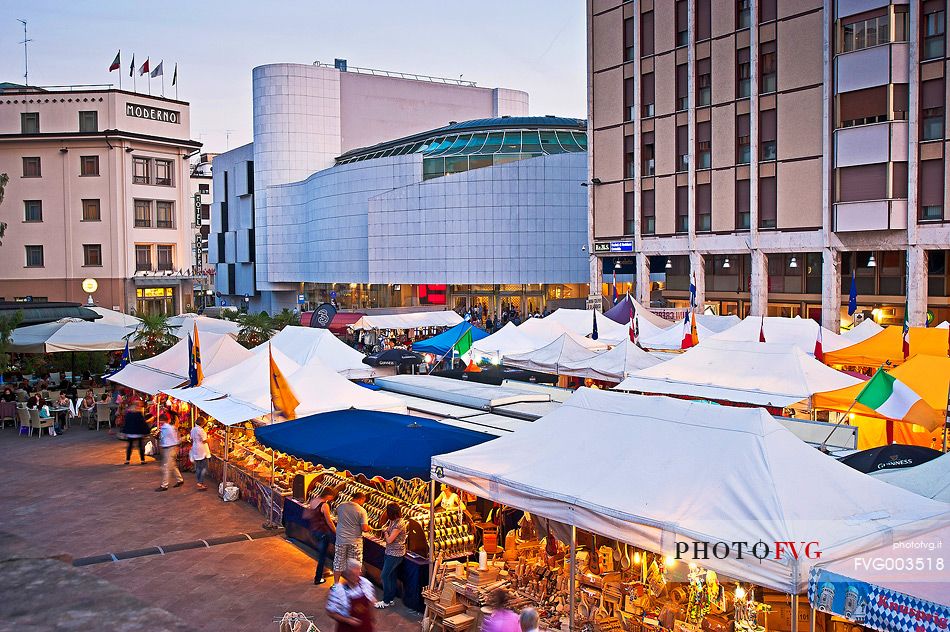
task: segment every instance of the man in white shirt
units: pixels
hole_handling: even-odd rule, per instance
[[[207,487],[203,481],[208,468],[208,460],[211,455],[210,449],[207,442],[207,433],[200,425],[195,424],[190,433],[191,444],[190,457],[195,466],[197,489],[200,491],[206,491]]]
[[[162,470],[162,484],[154,491],[161,492],[168,490],[170,480],[173,473],[177,481],[173,487],[180,487],[185,483],[177,464],[178,449],[180,441],[174,422],[176,417],[169,409],[167,418],[161,420],[159,444],[161,450]]]
[[[346,567],[347,561],[351,559],[361,563],[363,559],[363,533],[371,531],[368,521],[368,515],[363,506],[366,500],[366,494],[358,491],[352,494],[350,501],[341,503],[337,508],[337,517],[333,568],[334,574],[334,581],[337,582]]]
[[[347,563],[342,575],[344,581],[335,583],[331,588],[328,595],[326,609],[328,615],[338,623],[338,629],[357,630],[372,632],[373,628],[372,612],[376,597],[373,585],[367,578],[361,576],[362,563],[351,558]]]

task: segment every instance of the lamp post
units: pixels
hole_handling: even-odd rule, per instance
[[[245,293],[243,297],[243,304],[244,312],[248,314],[250,298],[248,294]]]

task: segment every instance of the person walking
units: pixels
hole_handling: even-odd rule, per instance
[[[204,428],[196,423],[190,431],[191,447],[189,455],[195,467],[196,482],[196,486],[199,491],[207,491],[207,487],[204,483],[204,478],[208,468],[208,460],[211,456],[211,452],[207,442],[208,436]]]
[[[330,618],[337,622],[336,632],[374,632],[372,605],[376,600],[374,587],[368,579],[362,576],[362,563],[350,558],[345,565],[342,575],[344,581],[335,583],[330,589],[327,600],[326,611]]]
[[[330,541],[336,534],[336,526],[330,512],[330,503],[336,498],[336,493],[331,489],[327,488],[318,496],[313,498],[304,514],[304,518],[309,521],[310,531],[316,545],[317,559],[317,565],[314,577],[314,584],[322,584],[326,582],[324,574],[327,554]]]
[[[126,437],[127,444],[126,448],[125,465],[129,465],[133,446],[133,443],[137,443],[140,460],[140,464],[145,464],[144,441],[144,437],[149,434],[150,430],[145,421],[142,411],[142,404],[141,400],[137,399],[133,401],[124,415],[122,431]]]
[[[363,559],[363,533],[371,530],[368,521],[368,516],[363,506],[366,500],[365,493],[358,491],[351,496],[351,500],[340,504],[337,508],[337,517],[334,558],[333,564],[334,582],[339,581],[340,576],[346,568],[347,560],[355,560],[361,564]]]
[[[381,578],[383,586],[383,599],[375,604],[376,608],[386,608],[394,604],[397,591],[396,571],[404,560],[406,554],[407,524],[402,517],[400,505],[391,503],[386,506],[387,523],[383,530],[384,539],[386,543],[383,567],[381,573]]]
[[[161,492],[167,491],[173,473],[177,481],[173,487],[180,487],[185,483],[177,464],[178,449],[180,441],[174,422],[176,417],[168,410],[168,416],[160,421],[160,427],[159,444],[161,452],[162,472],[162,484],[154,491]]]
[[[538,632],[539,618],[538,612],[533,608],[528,607],[522,611],[519,618],[520,628],[521,632]]]
[[[489,595],[489,605],[492,611],[491,615],[484,620],[482,625],[481,632],[520,632],[521,628],[518,615],[511,610],[508,606],[509,597],[507,591],[499,587]]]

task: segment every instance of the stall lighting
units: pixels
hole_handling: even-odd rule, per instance
[[[620,270],[621,268],[621,264],[619,260],[618,259],[615,263],[614,269],[616,270]]]
[[[797,261],[795,256],[792,256],[790,261],[789,264],[789,268],[797,268],[798,266]]]
[[[692,562],[691,561],[688,565],[689,570],[692,571],[696,571],[698,567],[696,563]]]
[[[739,600],[740,599],[744,599],[746,596],[746,592],[742,586],[741,585],[737,585],[735,592],[735,599]]]
[[[639,552],[635,552],[633,556],[633,563],[639,565],[641,562],[641,556]]]
[[[723,263],[722,267],[725,269],[729,269],[731,266],[730,262],[728,257],[726,257],[723,262]]]
[[[668,258],[665,264],[665,269],[672,269],[672,263],[671,258]]]
[[[666,556],[664,559],[664,565],[667,567],[672,568],[676,563],[676,559],[672,556]]]
[[[876,263],[875,258],[873,254],[871,254],[868,261],[867,266],[867,267],[872,268],[876,267]]]

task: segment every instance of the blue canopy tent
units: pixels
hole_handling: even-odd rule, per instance
[[[488,336],[488,333],[468,322],[462,322],[431,338],[414,342],[412,346],[413,351],[420,353],[428,353],[433,354],[439,357],[446,354],[465,333],[469,329],[471,329],[473,342],[480,340]]]
[[[430,479],[431,456],[464,449],[495,438],[494,436],[446,425],[430,419],[391,413],[351,409],[318,414],[291,421],[257,428],[255,432],[258,441],[266,446],[310,462],[362,474],[369,477],[380,476],[387,479],[396,477]]]

